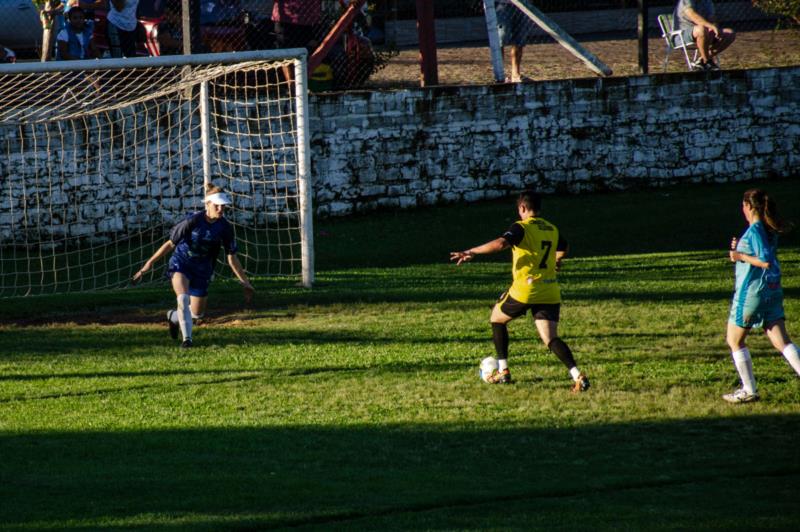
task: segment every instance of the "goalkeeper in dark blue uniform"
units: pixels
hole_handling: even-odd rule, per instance
[[[177,299],[177,308],[167,313],[171,336],[177,340],[179,331],[183,337],[182,347],[192,347],[192,321],[203,318],[207,303],[208,287],[213,276],[214,265],[220,249],[224,248],[229,266],[243,286],[246,304],[251,301],[254,290],[236,254],[237,248],[231,224],[224,217],[224,208],[231,203],[230,197],[217,186],[207,185],[204,210],[193,213],[173,227],[168,239],[132,278],[137,283],[153,264],[168,253],[174,251],[169,261],[168,271]]]

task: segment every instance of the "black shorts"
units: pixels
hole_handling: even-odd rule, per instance
[[[500,297],[497,302],[500,306],[500,311],[513,319],[523,315],[530,309],[533,320],[544,320],[558,322],[560,315],[560,303],[551,304],[533,303],[522,303],[514,299],[505,291]]]

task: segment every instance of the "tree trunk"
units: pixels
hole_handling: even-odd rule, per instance
[[[54,31],[51,23],[50,27],[43,27],[42,44],[41,58],[41,62],[45,62],[51,60],[51,54],[53,42],[53,33]]]
[[[42,39],[41,62],[49,61],[53,50],[55,25],[55,16],[52,12],[52,10],[59,5],[58,0],[50,0],[45,3],[40,12],[40,22],[41,20],[43,30]]]

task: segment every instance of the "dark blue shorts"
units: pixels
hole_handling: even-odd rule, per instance
[[[171,279],[174,273],[179,272],[186,276],[189,280],[189,295],[197,297],[207,297],[209,284],[213,278],[213,271],[198,271],[197,268],[183,262],[173,255],[170,259],[167,274]]]

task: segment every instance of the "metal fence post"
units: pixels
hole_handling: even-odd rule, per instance
[[[644,74],[648,74],[649,67],[648,66],[648,0],[638,0],[639,7],[638,22],[638,42],[639,40],[638,53],[639,65],[640,73]]]

